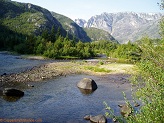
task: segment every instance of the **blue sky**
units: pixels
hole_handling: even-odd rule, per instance
[[[110,13],[115,12],[148,12],[150,13],[163,12],[159,7],[157,4],[159,1],[159,4],[161,0],[13,0],[16,1],[20,2],[31,3],[37,5],[38,5],[47,9],[66,16],[74,20],[75,19],[79,18],[83,19],[88,20],[91,16],[98,15],[104,12]]]

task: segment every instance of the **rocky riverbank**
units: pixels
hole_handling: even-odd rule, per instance
[[[117,74],[122,73],[126,74],[131,72],[129,71],[132,71],[133,65],[123,64],[107,64],[101,65],[80,61],[82,62],[58,62],[50,63],[38,66],[36,66],[26,71],[20,73],[16,73],[7,75],[5,74],[0,76],[0,87],[2,87],[5,85],[12,85],[13,82],[25,83],[28,82],[38,82],[47,79],[49,79],[61,76],[66,76],[72,74],[77,74],[81,73],[95,75]],[[95,72],[86,68],[86,66],[96,66],[97,68],[101,68],[109,70],[111,70],[112,71],[108,73],[106,72]]]
[[[70,100],[75,102],[71,104],[73,104],[74,108],[66,107],[62,113],[73,111],[73,112],[77,112],[76,109],[82,109],[81,106],[86,109],[91,108],[91,110],[86,114],[92,114],[92,112],[99,112],[102,114],[100,111],[101,107],[103,100],[111,101],[113,105],[114,104],[118,103],[122,102],[122,95],[120,94],[123,90],[127,92],[128,98],[131,95],[130,90],[131,86],[129,83],[129,78],[132,73],[134,73],[134,65],[129,64],[125,64],[111,63],[105,60],[87,60],[89,61],[81,60],[70,61],[66,60],[60,61],[43,62],[39,65],[30,64],[33,60],[26,62],[27,58],[15,59],[14,64],[17,64],[18,67],[21,62],[20,68],[25,65],[21,63],[23,59],[30,68],[24,70],[20,72],[10,73],[5,73],[0,75],[0,96],[1,94],[1,90],[4,90],[6,88],[15,88],[24,92],[25,92],[25,96],[22,101],[28,102],[26,106],[29,105],[30,106],[28,99],[35,100],[36,105],[34,106],[47,107],[41,110],[45,111],[53,108],[56,106],[54,111],[59,110],[55,118],[63,115],[60,114],[61,110],[57,108],[61,107],[66,106],[70,104]],[[85,98],[88,100],[88,96],[83,96],[84,93],[81,90],[79,91],[76,86],[76,82],[87,76],[93,78],[97,82],[99,87],[97,91],[95,92],[95,96],[97,95],[97,97],[89,97],[89,99],[93,101],[95,106],[100,108],[95,111],[95,107],[91,107],[87,102],[81,103],[84,101],[78,101]],[[47,102],[52,102],[52,98],[56,102],[56,99],[62,99],[58,102],[62,102],[62,103],[50,103],[51,107],[48,107]],[[83,111],[79,112],[80,116],[75,116],[81,119],[84,115]],[[10,68],[10,63],[6,69],[14,69],[17,66],[13,66]],[[45,118],[46,117],[50,117],[43,113],[41,117]],[[2,98],[8,101],[12,101],[3,96]],[[67,76],[73,74],[82,74],[80,75]],[[111,96],[112,97],[107,99],[105,95]],[[31,111],[33,108],[30,110],[26,109],[26,113]],[[56,93],[58,93],[59,97],[56,97]],[[44,94],[41,90],[45,89]],[[94,102],[97,98],[99,101]],[[62,120],[67,121],[67,118]],[[44,103],[41,102],[45,99]],[[18,99],[14,99],[15,102]],[[62,106],[59,106],[59,104],[62,104]],[[5,113],[9,115],[9,112]],[[63,104],[64,99],[65,104]],[[92,120],[92,117],[89,119]],[[28,97],[30,94],[30,98]],[[100,100],[100,104],[98,103]],[[18,113],[19,115],[23,115]],[[109,94],[114,93],[111,95]],[[71,100],[70,98],[71,94]],[[53,112],[53,110],[50,111]],[[38,95],[39,92],[39,97]],[[55,113],[50,113],[53,114]],[[6,102],[5,103],[6,106]]]

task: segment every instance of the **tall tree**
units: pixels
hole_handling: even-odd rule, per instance
[[[61,36],[61,28],[59,26],[56,34],[56,39],[60,38],[58,37]]]
[[[47,40],[49,40],[49,33],[47,29],[44,29],[41,36],[43,36],[41,37]]]
[[[54,25],[53,25],[51,29],[50,37],[50,41],[54,43],[56,39],[56,35],[54,34],[56,33]]]

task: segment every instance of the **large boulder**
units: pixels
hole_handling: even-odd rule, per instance
[[[77,85],[77,87],[82,88],[80,89],[92,90],[93,91],[97,89],[97,85],[94,80],[93,80],[89,78],[85,78],[81,80]]]
[[[5,88],[3,91],[3,95],[6,96],[11,96],[20,97],[24,96],[24,92],[21,91],[16,89],[9,88]]]
[[[92,116],[90,115],[86,115],[84,118],[84,119],[89,120],[94,123],[107,123],[107,120],[105,116],[103,115]]]

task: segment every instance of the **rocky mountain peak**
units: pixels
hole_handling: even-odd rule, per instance
[[[139,13],[131,12],[127,12],[109,13],[105,12],[99,15],[93,16],[87,21],[86,21],[79,19],[74,21],[79,25],[79,22],[84,22],[80,26],[87,28],[93,27],[107,31],[113,36],[121,43],[128,42],[129,40],[133,42],[143,35],[147,35],[153,38],[158,38],[159,36],[158,31],[158,27],[157,25],[162,16],[162,14],[160,13]],[[155,32],[153,35],[148,32],[153,32],[151,31]],[[156,24],[151,28],[148,26]],[[157,31],[154,31],[155,30]]]
[[[81,27],[85,27],[85,24],[88,22],[86,20],[82,19],[75,19],[75,22]]]

